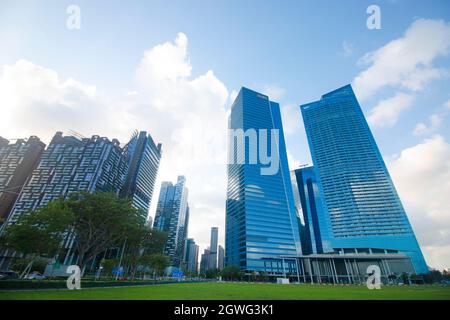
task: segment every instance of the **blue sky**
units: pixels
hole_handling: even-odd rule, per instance
[[[375,66],[358,84],[363,111],[372,119],[371,127],[392,174],[424,249],[426,258],[435,266],[450,267],[450,206],[443,194],[450,190],[443,177],[450,177],[450,165],[448,161],[450,107],[444,106],[450,99],[450,64],[447,41],[450,24],[450,1],[408,1],[402,0],[380,1],[234,1],[9,1],[1,0],[0,5],[0,67],[9,66],[9,71],[2,70],[3,89],[0,81],[0,110],[8,115],[1,124],[0,135],[11,138],[35,133],[48,140],[55,128],[80,130],[84,135],[103,134],[125,141],[127,136],[136,126],[151,133],[169,149],[173,137],[167,128],[154,128],[154,116],[160,124],[171,119],[157,106],[159,102],[168,113],[185,112],[192,107],[192,113],[205,111],[204,121],[214,123],[214,103],[225,114],[236,91],[243,86],[263,91],[281,104],[286,130],[286,138],[292,164],[311,162],[297,105],[319,99],[322,94],[349,83],[355,83],[358,76]],[[199,171],[183,165],[175,168],[166,165],[159,178],[175,180],[176,174],[187,174],[192,206],[191,234],[204,248],[208,241],[210,225],[224,226],[224,184],[216,190],[196,181]],[[145,68],[156,65],[151,61],[158,61],[159,65],[175,66],[176,80],[160,89],[156,81],[162,74],[154,74]],[[66,29],[67,8],[72,3],[81,8],[81,30]],[[373,3],[381,8],[381,30],[368,30],[366,9]],[[24,111],[30,118],[48,114],[51,119],[41,121],[15,122]],[[105,109],[110,113],[117,113],[118,124],[102,116]],[[442,191],[427,194],[428,187],[443,183]],[[380,73],[382,78],[371,92],[369,82]],[[398,77],[384,81],[383,72],[391,76],[394,70],[398,70]],[[423,163],[430,163],[441,171],[440,177]],[[428,179],[422,188],[411,189],[410,184],[422,182]],[[397,56],[396,45],[402,46],[407,54]],[[204,218],[208,223],[199,228],[193,225]],[[165,53],[174,46],[179,49],[173,56]],[[12,91],[9,86],[12,78],[18,83]],[[94,110],[90,120],[83,117],[89,110]],[[207,103],[198,97],[206,90]],[[186,74],[178,70],[176,66],[189,68]],[[168,150],[166,158],[175,157],[175,152]],[[223,170],[219,169],[217,180],[223,179]],[[89,94],[89,87],[95,87],[95,94]],[[422,201],[416,201],[417,195],[425,195]],[[21,77],[29,77],[38,81],[30,82]],[[176,37],[181,32],[187,41]],[[30,64],[17,65],[20,59]],[[418,169],[422,175],[411,177]],[[173,103],[168,96],[177,95]],[[163,97],[157,94],[169,89]],[[432,43],[441,34],[442,40]],[[64,81],[73,78],[76,84]],[[398,111],[393,116],[390,107]],[[428,152],[428,158],[418,158]],[[430,232],[438,226],[440,232]],[[74,98],[80,91],[84,96]],[[154,52],[146,58],[145,52]],[[213,73],[204,79],[210,69]],[[163,44],[160,50],[152,50]],[[53,111],[59,103],[62,107]],[[97,123],[89,123],[97,117]],[[181,39],[178,46],[175,39]]]

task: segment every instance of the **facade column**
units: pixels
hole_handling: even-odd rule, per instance
[[[334,258],[332,258],[332,266],[334,270],[334,272],[336,279],[336,283],[339,283],[339,280],[336,267]]]

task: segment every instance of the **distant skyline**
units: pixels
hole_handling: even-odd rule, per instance
[[[150,214],[154,217],[161,181],[173,181],[179,175],[185,175],[189,192],[190,215],[189,238],[194,238],[201,252],[208,246],[211,226],[219,226],[219,244],[224,244],[226,184],[226,138],[227,118],[231,104],[240,88],[244,86],[267,94],[271,100],[280,103],[291,170],[311,161],[298,105],[318,100],[323,93],[350,83],[354,88],[429,265],[437,268],[450,267],[450,108],[450,1],[397,0],[381,1],[252,1],[111,1],[107,2],[77,1],[1,1],[0,9],[0,136],[11,139],[37,135],[47,143],[56,131],[75,130],[85,136],[96,134],[126,143],[135,129],[147,131],[162,147],[163,152]],[[381,30],[368,30],[366,8],[374,3],[381,8]],[[66,27],[67,7],[73,4],[81,8],[80,30],[70,30]]]

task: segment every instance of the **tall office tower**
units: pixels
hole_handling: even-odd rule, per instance
[[[0,225],[7,219],[11,211],[16,200],[28,178],[39,162],[45,147],[45,145],[38,137],[32,136],[27,139],[19,139],[9,145],[9,141],[0,137]]]
[[[156,145],[151,136],[144,131],[138,132],[136,131],[128,143],[124,148],[124,152],[129,158],[129,167],[125,183],[120,193],[122,197],[127,197],[132,199],[133,206],[141,211],[143,215],[147,218],[150,205],[155,184],[161,156],[161,144]]]
[[[14,223],[20,214],[43,206],[53,199],[66,196],[70,193],[83,190],[90,192],[98,190],[118,193],[123,185],[127,169],[127,162],[116,139],[111,141],[106,138],[95,136],[88,138],[79,139],[73,136],[63,136],[61,132],[57,132],[44,152],[38,165],[33,171],[16,202],[7,222]]]
[[[376,143],[350,84],[322,96],[321,100],[300,106],[317,178],[317,184],[323,198],[326,219],[320,225],[320,229],[324,250],[329,247],[342,252],[350,251],[361,252],[399,252],[408,255],[412,260],[416,273],[427,273],[428,269],[420,248]]]
[[[188,190],[185,186],[186,180],[184,176],[179,176],[176,184],[174,185],[170,182],[162,182],[154,223],[154,228],[164,231],[168,233],[168,238],[164,250],[165,254],[169,256],[172,260],[172,266],[179,267],[183,258],[180,248],[182,248],[186,239],[187,231],[186,216],[189,210],[187,200],[188,194]]]
[[[186,251],[185,258],[186,264],[186,269],[189,273],[193,274],[197,273],[198,269],[198,262],[199,246],[195,244],[195,243],[194,239],[190,238],[186,240],[186,248],[185,253]]]
[[[180,262],[186,265],[187,261],[184,259],[186,251],[186,240],[188,236],[188,230],[190,211],[189,206],[190,205],[186,204],[185,216],[181,218],[179,222],[180,226],[177,243],[178,243],[177,250],[177,256],[181,258]]]
[[[302,250],[303,254],[315,254],[324,252],[320,230],[320,225],[326,223],[322,201],[318,187],[315,173],[313,165],[291,171],[291,178],[293,186],[294,198],[299,212],[302,216]],[[328,249],[328,251],[332,251],[332,249]]]
[[[216,227],[212,227],[211,229],[210,248],[210,253],[208,269],[216,269],[217,267],[217,259],[218,239],[218,228]]]
[[[224,261],[225,252],[224,248],[220,245],[219,244],[218,251],[218,269],[221,270],[224,268],[224,264],[225,260]]]
[[[209,265],[210,251],[208,247],[207,249],[205,249],[203,254],[201,255],[200,266],[200,274],[205,274],[206,272],[209,268]]]
[[[285,255],[301,254],[301,247],[291,185],[279,105],[275,102],[271,102],[267,96],[243,87],[233,103],[229,120],[228,181],[226,209],[226,240],[225,251],[226,265],[238,265],[242,270],[253,271],[264,271],[266,263],[269,259]],[[270,153],[271,161],[266,158]]]

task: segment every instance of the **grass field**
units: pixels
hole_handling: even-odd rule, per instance
[[[75,299],[79,300],[90,299],[108,299],[124,300],[128,299],[149,300],[190,300],[194,299],[203,300],[210,300],[259,299],[266,300],[289,299],[349,299],[353,300],[360,299],[395,299],[443,299],[450,300],[450,287],[434,286],[385,286],[378,290],[370,290],[363,286],[302,285],[286,285],[251,283],[209,283],[168,284],[148,286],[113,288],[88,288],[80,290],[10,291],[0,292],[0,300],[19,299],[58,299],[62,300]]]

